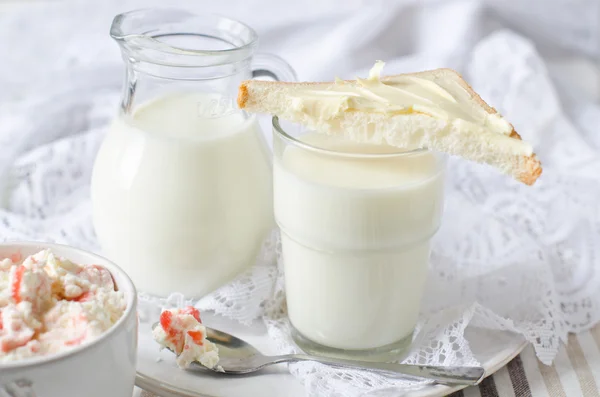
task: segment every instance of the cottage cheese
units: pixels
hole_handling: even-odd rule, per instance
[[[49,250],[44,250],[23,260],[18,253],[8,258],[0,259],[0,363],[47,355],[65,351],[95,339],[114,325],[125,312],[126,304],[123,293],[115,290],[115,284],[109,271],[100,265],[79,265],[62,258],[58,258]]]
[[[206,329],[202,324],[198,310],[193,307],[189,306],[182,309],[163,310],[160,317],[160,325],[153,330],[153,336],[156,342],[160,344],[162,348],[167,348],[173,351],[177,356],[176,360],[179,368],[188,368],[191,363],[195,361],[209,368],[215,368],[219,369],[218,364],[219,359],[217,346],[213,343],[206,339]]]

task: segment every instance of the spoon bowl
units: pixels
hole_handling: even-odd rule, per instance
[[[301,354],[293,354],[273,356],[265,356],[253,346],[243,340],[225,332],[213,329],[205,326],[208,340],[217,345],[219,354],[218,366],[212,369],[207,368],[196,362],[192,363],[189,369],[236,375],[252,373],[260,370],[267,366],[280,363],[290,363],[302,361],[312,361],[341,368],[361,369],[370,372],[374,372],[396,377],[401,376],[413,378],[422,378],[431,380],[441,384],[454,385],[478,385],[485,376],[485,370],[481,367],[435,366],[371,362]],[[161,325],[154,323],[152,329]]]
[[[217,345],[219,352],[219,360],[218,365],[224,370],[209,369],[213,371],[218,372],[242,374],[242,373],[255,372],[244,370],[253,363],[256,365],[260,363],[261,358],[265,357],[252,345],[230,334],[207,327],[206,326],[207,339]],[[208,368],[196,362],[192,363],[195,369],[209,370]]]

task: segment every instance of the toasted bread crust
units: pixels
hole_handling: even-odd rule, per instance
[[[542,169],[541,164],[539,160],[535,154],[531,156],[527,157],[523,157],[524,165],[523,167],[524,171],[519,175],[517,179],[522,182],[529,186],[533,185],[542,173]]]
[[[314,88],[323,85],[328,85],[335,84],[331,82],[276,82],[253,80],[248,80],[242,82],[239,88],[237,100],[238,105],[242,110],[252,104],[253,100],[251,93],[252,91],[251,86],[280,86],[293,85],[301,87],[307,86]],[[382,77],[382,82],[399,76],[403,76],[438,75],[442,73],[451,73],[457,76],[457,81],[469,94],[475,102],[490,114],[498,114],[497,110],[486,103],[472,88],[462,77],[460,74],[452,69],[444,68],[433,70]],[[542,172],[541,164],[535,153],[530,156],[524,156],[518,160],[519,164],[519,171],[515,178],[520,181],[528,185],[534,184]],[[508,137],[515,139],[520,140],[522,139],[511,124],[512,130]],[[350,83],[356,82],[353,80],[344,81]]]
[[[241,84],[238,91],[237,102],[238,105],[240,109],[244,109],[245,108],[249,98],[248,84],[248,80],[241,83]]]

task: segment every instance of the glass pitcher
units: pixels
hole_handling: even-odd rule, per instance
[[[104,253],[130,275],[140,291],[160,296],[179,291],[190,298],[200,297],[214,290],[253,264],[264,238],[273,226],[272,182],[270,152],[256,120],[238,109],[235,102],[238,86],[242,80],[262,75],[284,80],[295,80],[294,72],[283,60],[270,55],[254,55],[258,40],[256,32],[240,22],[219,16],[195,14],[178,9],[150,9],[130,12],[116,16],[111,27],[111,35],[120,46],[127,67],[120,111],[104,139],[94,165],[91,189],[94,227]]]

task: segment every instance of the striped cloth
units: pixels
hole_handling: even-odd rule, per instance
[[[477,387],[470,387],[454,393],[449,397],[596,397],[600,397],[598,386],[600,385],[600,324],[589,331],[569,335],[568,344],[560,349],[553,366],[547,366],[539,362],[536,357],[533,349],[530,345],[518,356],[492,376],[488,377]]]
[[[539,362],[536,357],[533,348],[529,346],[506,366],[499,370],[493,376],[487,377],[478,387],[470,387],[454,393],[449,397],[596,397],[600,397],[598,386],[600,385],[600,324],[589,331],[569,335],[568,344],[560,349],[553,366],[547,366]],[[134,395],[142,397],[157,397],[152,394],[145,392]]]

